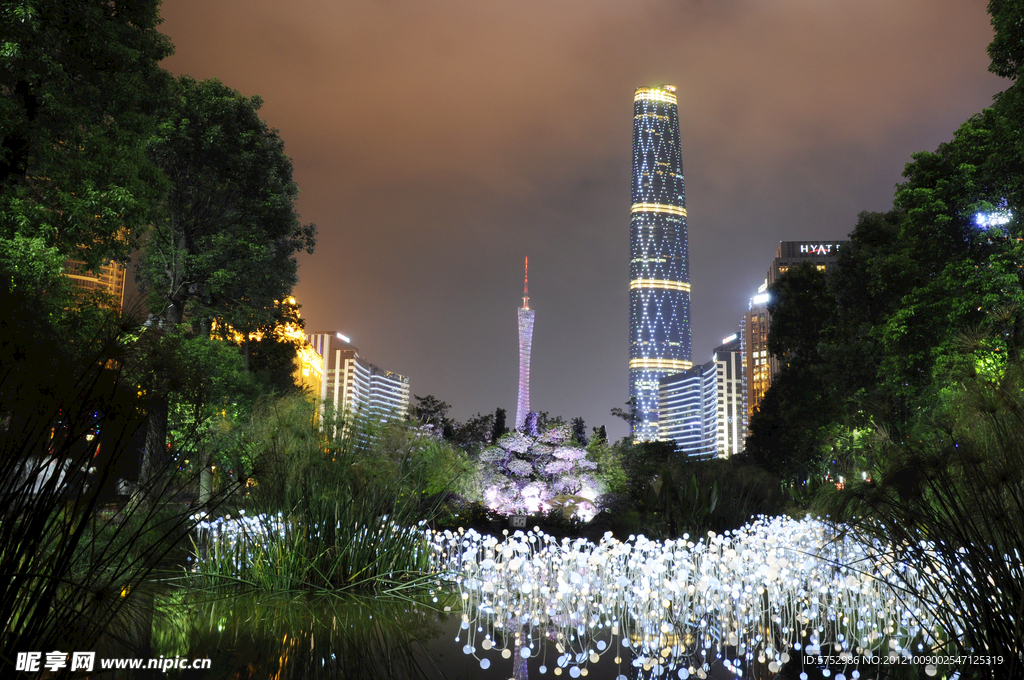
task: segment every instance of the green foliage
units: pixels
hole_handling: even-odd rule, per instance
[[[219,419],[243,417],[252,407],[255,387],[252,375],[246,371],[237,349],[223,342],[203,337],[197,337],[179,331],[165,338],[159,350],[169,363],[158,368],[156,372],[169,378],[168,390],[171,396],[171,419],[169,425],[175,444],[175,452],[180,455],[196,452]]]
[[[493,414],[476,414],[462,424],[449,416],[452,406],[432,395],[421,396],[413,395],[415,401],[410,410],[410,417],[421,425],[426,427],[436,435],[453,446],[460,448],[476,458],[486,446],[496,443],[507,432],[505,409],[497,408]]]
[[[483,414],[477,413],[464,424],[454,422],[451,427],[451,434],[449,438],[451,443],[468,451],[478,452],[485,446],[491,443],[491,439],[496,429],[495,414]]]
[[[819,500],[819,509],[866,541],[883,540],[898,561],[929,571],[930,586],[936,594],[947,590],[950,595],[929,599],[931,612],[949,634],[958,630],[963,611],[971,611],[970,624],[951,637],[957,654],[979,649],[1004,656],[1010,665],[1001,670],[1008,678],[1020,670],[1024,632],[1018,611],[1024,599],[1024,577],[1019,568],[1019,550],[1024,541],[1024,365],[1020,352],[1022,335],[1006,329],[1019,329],[1024,320],[1017,307],[1007,307],[993,314],[972,337],[962,336],[959,352],[974,359],[991,354],[995,345],[1004,356],[997,371],[974,371],[974,361],[960,362],[965,371],[948,376],[950,383],[934,409],[922,413],[902,430],[879,433],[864,442],[870,464],[866,480],[854,479],[841,491],[834,489]]]
[[[651,480],[676,458],[676,449],[672,442],[653,442],[631,443],[628,437],[619,441],[616,446],[623,472],[626,478],[626,494],[630,501],[641,504],[646,497]]]
[[[413,395],[415,402],[411,408],[411,412],[414,419],[421,424],[430,426],[436,432],[447,438],[451,436],[454,422],[448,415],[452,406],[431,395],[423,396]]]
[[[291,388],[290,372],[294,348],[270,339],[252,357],[250,337],[257,332],[270,337],[272,326],[293,316],[285,301],[297,280],[297,251],[312,252],[315,242],[315,226],[301,225],[293,206],[299,190],[292,179],[292,165],[278,136],[257,114],[262,102],[258,97],[247,98],[215,80],[201,81],[182,76],[176,83],[173,101],[162,116],[157,133],[150,141],[148,155],[169,179],[169,188],[158,219],[154,221],[145,243],[139,272],[158,326],[179,334],[183,322],[196,337],[209,337],[214,326],[239,333],[246,367],[254,365],[266,385]],[[166,446],[168,418],[175,395],[174,375],[158,363],[153,368],[144,475]],[[176,346],[161,348],[161,337],[155,333],[149,346],[156,356],[173,356]]]
[[[820,476],[826,473],[826,461],[823,454],[828,445],[828,418],[832,415],[827,409],[827,393],[821,379],[801,362],[794,362],[780,371],[773,379],[772,384],[750,419],[750,434],[747,439],[744,453],[765,470],[789,483],[800,483],[815,475]]]
[[[725,459],[695,461],[677,452],[669,442],[632,443],[624,439],[612,447],[591,444],[591,450],[599,462],[599,473],[604,464],[610,472],[611,494],[601,500],[611,509],[610,526],[617,535],[639,533],[658,538],[675,538],[685,533],[695,535],[711,530],[719,532],[738,528],[758,515],[773,515],[783,512],[786,500],[779,477],[764,470],[747,456],[735,456]],[[612,458],[614,464],[608,465],[606,456]]]
[[[1024,544],[1023,403],[1024,379],[1021,358],[1024,258],[1020,217],[1024,202],[1024,146],[1019,135],[1024,96],[1016,81],[991,106],[962,124],[951,141],[913,156],[888,214],[862,214],[837,267],[830,270],[824,291],[815,295],[828,314],[814,352],[799,351],[776,379],[752,421],[748,451],[762,465],[785,476],[794,500],[828,514],[871,545],[888,545],[893,560],[929,574],[926,600],[959,654],[982,649],[1012,662],[1001,674],[1019,673],[1024,576],[1019,571],[1019,546]],[[990,48],[993,72],[1016,80],[1020,68],[1024,7],[1016,0],[990,2],[996,36]],[[784,295],[776,342],[789,338]],[[999,215],[1003,224],[985,227],[977,222],[977,214]],[[906,572],[893,572],[906,588],[918,589]],[[963,611],[971,612],[969,626],[963,626]]]
[[[184,76],[178,80],[173,105],[161,121],[158,133],[149,144],[149,156],[171,181],[163,215],[154,224],[144,248],[141,273],[155,311],[174,324],[184,321],[187,305],[194,304],[193,316],[199,319],[216,319],[246,334],[272,322],[275,303],[288,296],[297,280],[295,254],[303,250],[311,253],[315,244],[315,226],[300,224],[293,206],[299,190],[292,179],[292,165],[275,130],[270,129],[257,113],[262,103],[258,97],[247,98],[216,80],[199,81]]]
[[[215,334],[225,341],[239,346],[246,367],[263,390],[279,394],[296,390],[295,378],[296,360],[303,338],[304,321],[300,315],[300,307],[291,296],[280,300],[275,300],[267,312],[267,319],[250,329],[248,333],[242,335],[233,327],[221,325],[215,329]]]
[[[381,425],[358,418],[327,415],[322,429],[313,404],[296,395],[269,401],[257,409],[242,435],[253,467],[252,485],[242,503],[248,516],[260,526],[240,536],[236,531],[214,536],[197,544],[198,565],[189,582],[202,588],[234,583],[266,591],[376,589],[397,590],[426,576],[429,556],[416,526],[432,517],[436,509],[426,500],[454,490],[454,482],[472,468],[465,454],[400,422]]]
[[[832,305],[826,287],[825,275],[808,261],[791,268],[779,277],[770,290],[770,297],[767,307],[772,319],[771,332],[768,339],[768,350],[783,364],[805,357],[816,358],[822,331],[829,318]]]
[[[1020,140],[1018,122],[1024,110],[1024,98],[1015,83],[988,108],[963,124],[952,140],[932,152],[918,153],[906,168],[890,213],[862,213],[837,266],[814,282],[812,274],[792,270],[777,281],[769,343],[784,365],[752,419],[747,451],[768,469],[799,485],[814,475],[848,475],[833,455],[847,434],[865,427],[902,430],[922,412],[931,410],[936,396],[948,387],[948,374],[962,370],[968,358],[957,350],[960,336],[976,329],[988,313],[1007,304],[1024,304],[1024,248],[1019,240],[1021,209],[1024,205],[1024,148]],[[1001,214],[1006,224],[986,229],[976,224],[976,214]],[[999,366],[990,352],[989,370]],[[804,279],[797,286],[792,273]]]
[[[141,423],[141,408],[134,386],[110,366],[124,366],[130,344],[116,325],[92,325],[92,336],[77,335],[51,323],[74,317],[68,309],[55,314],[52,300],[29,297],[20,289],[0,291],[0,335],[5,339],[0,348],[0,433],[0,494],[5,508],[0,535],[0,618],[6,622],[0,631],[0,653],[5,659],[24,649],[92,648],[102,634],[118,635],[127,605],[145,598],[148,577],[178,544],[190,526],[195,508],[170,500],[182,489],[171,470],[162,470],[156,487],[147,490],[153,501],[147,508],[107,508],[115,497],[119,477],[129,475],[133,463],[130,442]]]
[[[595,434],[586,446],[587,454],[587,459],[598,465],[592,474],[608,493],[621,495],[627,493],[629,482],[622,460],[622,454],[618,447],[610,446],[602,434],[603,427],[596,430]]]
[[[42,255],[36,262],[22,260],[18,267],[49,267],[53,252],[80,257],[92,266],[126,258],[153,213],[153,208],[162,190],[159,174],[145,156],[144,143],[155,127],[155,113],[167,100],[170,77],[157,63],[173,52],[169,40],[155,29],[160,21],[157,0],[94,2],[86,0],[28,1],[4,3],[0,10],[0,245],[0,254],[14,247],[24,255]]]
[[[1024,63],[1024,23],[1021,19],[1024,14],[1024,5],[1018,0],[990,0],[988,8],[995,33],[994,39],[987,49],[991,60],[989,70],[999,76],[1016,80]]]
[[[772,515],[782,513],[785,499],[777,479],[739,456],[726,459],[714,459],[707,461],[674,460],[662,467],[658,475],[650,480],[640,507],[645,516],[644,531],[654,536],[669,538],[681,536],[684,532],[693,535],[737,529],[759,515]]]

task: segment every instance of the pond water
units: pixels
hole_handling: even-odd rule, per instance
[[[444,612],[444,606],[458,606],[459,596],[449,596],[435,604],[431,598],[408,599],[329,596],[286,598],[249,594],[216,599],[176,592],[158,603],[152,638],[152,657],[211,658],[210,670],[173,671],[166,677],[215,679],[240,678],[262,679],[339,678],[450,680],[477,678],[537,678],[584,678],[596,680],[637,677],[644,669],[632,665],[638,654],[610,632],[587,637],[587,648],[579,647],[579,639],[560,646],[555,631],[519,630],[518,645],[516,631],[490,629],[490,645],[483,644],[486,621],[474,620],[476,634],[471,652],[469,630],[463,626],[463,612]],[[706,675],[712,678],[735,677],[716,661]],[[689,668],[666,663],[659,675],[678,679],[680,668]],[[523,644],[528,638],[534,643],[534,650]],[[570,659],[562,650],[575,649]],[[527,659],[521,652],[524,647],[530,652]]]
[[[670,541],[650,541],[639,536],[623,542],[608,536],[597,545],[583,540],[558,540],[534,530],[502,538],[463,531],[428,534],[438,579],[431,591],[403,597],[361,598],[332,596],[288,598],[250,595],[221,598],[178,592],[157,599],[151,640],[153,656],[212,659],[208,672],[174,672],[182,678],[585,678],[589,679],[773,677],[848,680],[886,676],[889,669],[946,644],[918,592],[942,597],[941,579],[925,581],[914,565],[901,564],[880,546],[864,545],[836,535],[822,522],[776,518],[756,522],[736,532]],[[952,669],[929,666],[922,669],[927,676],[948,676]]]

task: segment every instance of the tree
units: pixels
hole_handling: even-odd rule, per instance
[[[412,408],[413,417],[424,425],[428,425],[443,436],[450,436],[453,422],[448,416],[451,406],[445,402],[440,400],[432,395],[421,396],[413,395],[415,402]]]
[[[252,332],[274,323],[278,302],[288,297],[297,279],[297,251],[312,252],[315,242],[315,226],[300,224],[294,206],[298,190],[292,178],[292,165],[276,132],[257,115],[262,101],[257,97],[247,98],[215,80],[199,81],[182,76],[176,83],[175,99],[160,124],[158,133],[149,145],[149,155],[167,177],[170,186],[160,214],[147,237],[140,266],[140,276],[160,325],[175,334],[179,324],[189,320],[192,334],[208,338],[215,323],[236,329],[247,348]],[[150,396],[146,457],[149,462],[166,444],[168,393],[157,389]]]
[[[632,431],[637,421],[638,414],[634,398],[631,397],[625,404],[628,410],[625,410],[620,407],[614,407],[610,409],[610,414],[615,417],[620,418],[626,422],[630,427]]]
[[[991,59],[989,70],[997,75],[1015,80],[1024,66],[1024,22],[1020,19],[1024,13],[1024,5],[1018,0],[990,0],[988,10],[991,16],[991,22],[995,30],[995,36],[988,48],[988,53]]]
[[[148,152],[171,182],[162,217],[154,224],[144,248],[140,272],[155,311],[171,325],[182,323],[188,311],[199,321],[197,332],[208,335],[213,320],[230,325],[245,336],[273,320],[275,302],[287,298],[297,280],[296,252],[312,252],[315,245],[315,225],[301,225],[294,206],[298,190],[292,178],[292,164],[277,133],[257,115],[263,101],[258,97],[247,98],[216,80],[198,81],[185,76],[178,80],[175,104],[161,124]]]
[[[212,466],[222,452],[223,442],[217,434],[232,422],[245,418],[255,402],[257,388],[252,374],[245,369],[242,358],[236,348],[219,340],[179,331],[161,338],[156,347],[143,349],[131,372],[138,374],[135,382],[146,390],[167,395],[168,403],[167,426],[172,449],[183,469],[198,469],[200,488],[199,501],[206,504],[213,496]],[[148,465],[159,462],[149,458]]]
[[[833,306],[828,294],[824,272],[818,271],[812,263],[801,263],[780,276],[771,288],[767,307],[772,320],[768,341],[768,351],[784,365],[797,359],[816,362],[818,358],[817,346],[821,338],[822,331],[829,320]]]
[[[582,417],[577,417],[572,419],[571,424],[573,435],[573,439],[581,446],[586,447],[588,443],[588,440],[586,436],[586,428],[584,420]]]
[[[801,483],[821,467],[819,430],[833,415],[831,395],[822,377],[824,370],[819,348],[824,332],[831,322],[835,305],[828,288],[825,274],[807,262],[783,273],[771,288],[768,308],[771,318],[767,349],[780,361],[780,369],[751,419],[750,432],[745,448],[748,455],[762,467],[791,482]]]
[[[490,439],[490,443],[496,443],[498,439],[508,431],[506,423],[506,410],[500,407],[495,409],[494,420],[494,427],[493,427]]]
[[[465,423],[454,423],[451,428],[452,432],[450,439],[452,443],[467,451],[476,450],[490,443],[490,439],[495,428],[495,422],[493,413],[484,415],[477,413]]]
[[[889,384],[879,381],[879,369],[882,358],[879,330],[888,316],[895,310],[902,295],[912,285],[907,274],[911,270],[899,248],[898,242],[903,213],[894,210],[886,213],[862,212],[850,237],[850,243],[841,249],[838,266],[829,271],[827,281],[834,304],[819,347],[819,353],[827,370],[824,380],[835,394],[842,413],[846,414],[848,424],[854,427],[863,426],[872,413],[864,411],[867,404],[885,405],[880,409],[869,410],[892,414],[896,410]]]
[[[233,327],[223,326],[218,328],[224,339],[241,347],[244,364],[260,384],[275,393],[282,394],[295,389],[294,375],[297,353],[304,340],[304,322],[299,313],[300,307],[292,296],[274,303],[269,321],[244,334],[235,331]]]
[[[622,463],[622,457],[620,448],[609,444],[604,426],[593,428],[591,438],[586,447],[588,460],[594,462],[597,466],[593,473],[595,478],[601,483],[605,495],[603,500],[609,500],[615,498],[621,498],[627,493],[627,478]]]
[[[782,277],[769,336],[770,347],[785,363],[751,421],[747,451],[763,465],[792,480],[831,467],[841,474],[844,462],[863,458],[863,432],[878,430],[898,434],[933,410],[956,376],[972,368],[960,349],[964,336],[972,336],[993,310],[1024,305],[1024,280],[1021,211],[1024,207],[1024,155],[1019,122],[1024,113],[1024,94],[1016,80],[1021,63],[1024,7],[1019,0],[994,0],[989,4],[996,36],[989,49],[993,71],[1016,81],[995,99],[993,105],[965,121],[950,140],[933,151],[914,154],[895,193],[892,211],[861,214],[837,265],[824,280],[824,287],[805,276],[805,295]]]
[[[1024,626],[1018,617],[1005,615],[1008,610],[1019,607],[1024,595],[1024,583],[1015,554],[1024,539],[1024,506],[1020,495],[1024,484],[1024,350],[1021,346],[1024,318],[1018,305],[1006,305],[995,310],[969,335],[961,336],[962,371],[952,374],[932,407],[907,422],[904,430],[870,438],[869,447],[875,449],[864,475],[854,476],[843,490],[832,489],[820,496],[817,508],[865,545],[884,550],[895,564],[915,564],[916,574],[894,573],[897,588],[912,593],[943,591],[945,597],[921,599],[932,618],[957,634],[949,636],[948,644],[958,650],[983,649],[1005,655],[1007,677],[1015,677],[1021,658]],[[963,611],[976,611],[969,626],[961,626]],[[924,582],[916,578],[919,573],[929,574]]]
[[[495,445],[484,450],[480,457],[483,468],[482,479],[485,489],[485,501],[490,508],[502,512],[539,512],[561,507],[570,515],[578,511],[584,503],[594,510],[593,503],[599,485],[593,474],[598,465],[587,459],[587,451],[571,442],[571,428],[563,424],[551,428],[538,436],[523,432],[512,432],[502,437]]]
[[[145,155],[145,142],[155,129],[156,114],[167,100],[171,78],[157,63],[174,51],[168,39],[155,29],[160,22],[157,0],[114,0],[99,3],[86,0],[63,0],[48,2],[7,2],[0,11],[0,257],[10,261],[12,277],[23,281],[72,253],[94,267],[126,258],[153,214],[152,210],[162,190],[159,173]]]
[[[642,503],[646,497],[650,483],[666,465],[676,458],[678,453],[673,441],[658,441],[631,443],[628,438],[624,438],[616,444],[625,476],[628,496],[633,503]]]

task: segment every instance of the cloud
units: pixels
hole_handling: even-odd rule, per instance
[[[626,294],[632,94],[636,86],[670,82],[678,86],[690,226],[695,361],[735,327],[751,288],[760,283],[778,240],[843,237],[861,209],[883,209],[911,151],[933,148],[1004,85],[986,73],[990,28],[983,0],[629,0],[453,0],[442,2],[339,0],[166,0],[164,28],[178,46],[167,67],[199,77],[217,76],[230,86],[265,98],[264,116],[282,132],[300,184],[302,217],[320,225],[318,253],[302,260],[300,297],[312,326],[350,331],[371,361],[411,375],[414,393],[433,392],[456,407],[457,416],[515,405],[515,319],[523,255],[530,255],[536,280],[535,405],[545,410],[612,426],[606,410],[626,400]]]

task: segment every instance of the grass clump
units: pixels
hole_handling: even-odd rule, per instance
[[[208,588],[232,584],[270,592],[306,590],[395,590],[413,586],[430,573],[429,553],[422,529],[438,510],[433,503],[470,465],[464,454],[400,421],[382,423],[349,414],[318,416],[315,405],[299,396],[266,403],[255,415],[247,433],[256,467],[247,492],[239,501],[236,517],[226,516],[202,524],[188,581],[193,587]]]
[[[0,658],[13,664],[18,651],[65,649],[87,650],[106,640],[130,643],[137,638],[137,618],[146,616],[150,577],[164,566],[191,529],[195,509],[177,497],[186,481],[177,474],[173,461],[155,468],[156,474],[135,487],[139,497],[147,501],[126,504],[118,481],[138,466],[138,438],[146,414],[137,383],[123,376],[132,346],[130,332],[116,319],[102,318],[88,334],[81,330],[65,339],[40,311],[37,299],[0,294],[0,335],[9,339],[0,344],[0,603]]]

